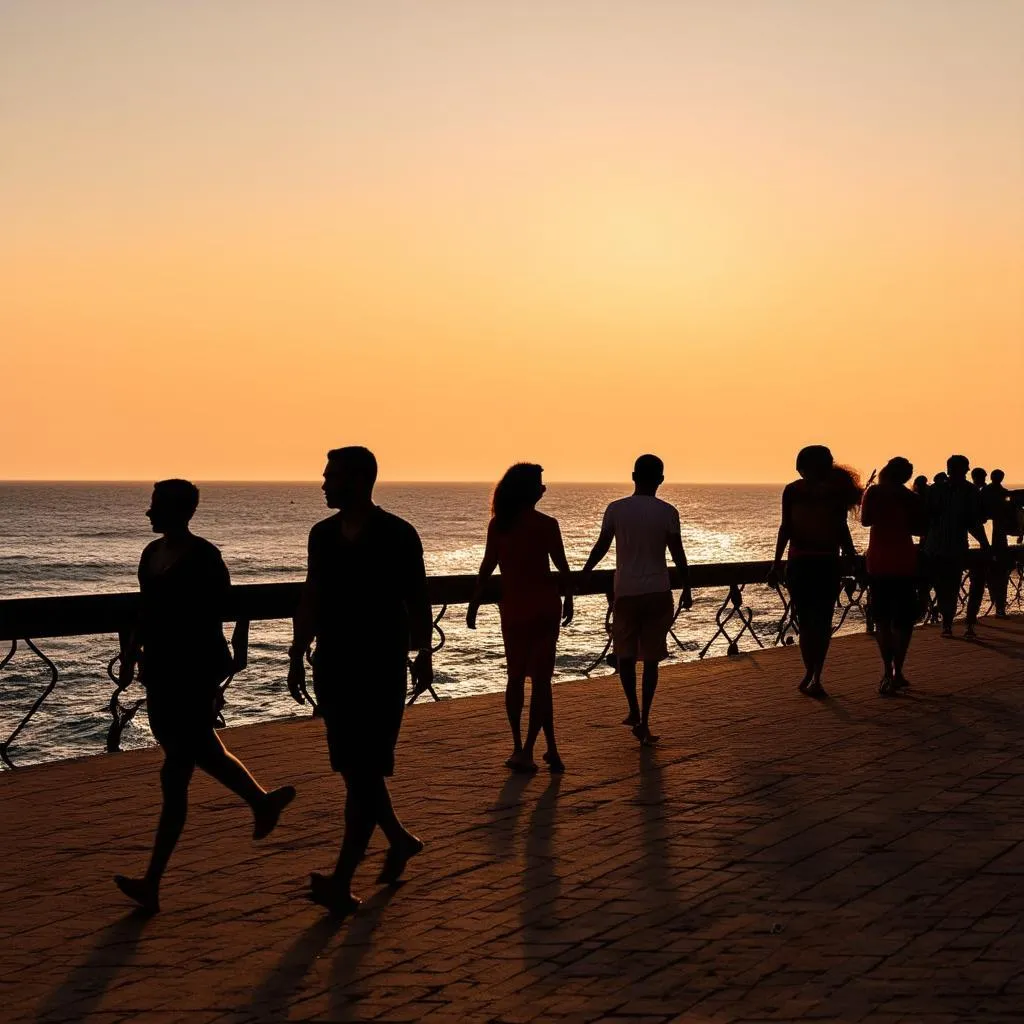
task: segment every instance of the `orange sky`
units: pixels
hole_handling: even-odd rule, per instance
[[[483,0],[161,3],[144,0],[24,0],[0,6],[0,326],[6,387],[0,407],[0,479],[300,479],[318,476],[327,446],[369,443],[389,479],[492,479],[517,458],[543,462],[552,481],[621,479],[640,450],[661,453],[674,480],[752,481],[788,479],[799,446],[819,441],[865,471],[900,452],[930,474],[952,450],[1024,480],[1019,390],[1024,368],[1024,4],[1011,0],[748,0],[504,3]]]

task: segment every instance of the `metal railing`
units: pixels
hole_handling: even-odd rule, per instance
[[[0,642],[11,645],[0,661],[0,671],[7,667],[22,644],[38,661],[45,674],[39,694],[0,744],[0,762],[7,768],[16,767],[10,750],[60,682],[60,669],[40,648],[38,641],[51,638],[108,635],[118,637],[118,650],[107,660],[106,669],[113,686],[108,705],[111,720],[106,737],[107,752],[119,751],[122,731],[146,702],[138,683],[122,686],[116,672],[122,644],[138,617],[139,593],[120,593],[0,600]],[[680,640],[674,619],[670,637],[680,650],[705,658],[718,643],[730,656],[739,654],[743,645],[763,649],[768,645],[791,644],[799,633],[785,587],[765,583],[771,562],[705,563],[689,567],[692,590],[720,590],[726,592],[715,613],[710,636],[703,645]],[[232,585],[222,613],[222,622],[234,624],[233,647],[246,650],[250,622],[291,618],[299,600],[301,583]],[[429,576],[428,590],[432,606],[439,609],[434,616],[434,652],[440,652],[447,642],[443,624],[450,606],[467,604],[474,591],[476,576]],[[854,614],[872,629],[863,578],[859,575],[845,575],[837,597],[834,631],[841,629]],[[1024,546],[1008,549],[1012,564],[1008,584],[1007,606],[1016,611],[1024,611]],[[614,573],[604,569],[587,575],[572,574],[575,595],[610,595]],[[604,662],[611,648],[611,602],[603,620],[606,638],[603,648],[582,672],[587,676]],[[979,564],[980,553],[972,550],[960,595],[960,611],[966,604],[970,571]],[[490,579],[484,589],[483,603],[496,603],[500,597],[500,576]],[[760,585],[759,595],[771,602],[771,606],[755,609],[749,602],[748,586]],[[680,589],[678,572],[671,570],[672,588]],[[936,614],[933,601],[924,621],[934,621]],[[139,688],[136,696],[128,699],[130,685]],[[222,684],[222,698],[231,682],[232,676]],[[426,691],[436,700],[440,698],[432,687]],[[982,614],[993,611],[991,599]],[[422,694],[411,692],[409,704]]]

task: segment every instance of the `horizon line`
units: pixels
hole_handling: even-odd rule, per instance
[[[134,484],[150,486],[156,481],[152,478],[0,478],[0,485],[23,484],[47,484],[58,485],[81,484],[103,485],[110,484]],[[244,484],[273,485],[295,485],[302,486],[320,484],[320,477],[303,479],[271,478],[196,478],[191,481],[198,485]],[[494,486],[496,480],[456,479],[378,479],[376,486]],[[711,480],[666,480],[662,486],[674,486],[683,485],[735,487],[752,486],[781,486],[789,482],[781,480],[719,481]],[[548,485],[631,486],[630,480],[553,480],[548,481]]]

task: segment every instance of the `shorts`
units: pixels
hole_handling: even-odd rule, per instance
[[[808,556],[789,559],[786,570],[786,585],[789,592],[797,625],[801,629],[807,628],[823,630],[832,628],[833,614],[838,598],[841,576],[839,558],[831,556]]]
[[[666,639],[672,624],[674,608],[671,591],[653,593],[616,597],[614,603],[612,629],[614,651],[617,658],[635,659],[646,663],[664,660],[668,655]]]
[[[875,621],[898,629],[911,629],[921,615],[922,606],[917,581],[914,577],[904,576],[874,576],[869,581],[869,606],[871,614]]]
[[[527,677],[533,680],[551,678],[554,673],[556,653],[560,624],[560,614],[523,619],[507,619],[503,614],[501,624],[509,680],[518,682]]]
[[[321,663],[314,665],[314,689],[319,713],[325,725],[327,744],[331,768],[344,776],[391,776],[394,772],[394,753],[403,719],[407,682],[407,658],[403,651],[400,659],[393,656],[372,663],[364,659],[346,664],[333,661],[329,669]]]
[[[146,705],[151,730],[154,737],[166,753],[193,757],[214,739],[217,716],[218,686],[207,689],[185,690],[169,685],[157,685],[151,678],[148,684]]]

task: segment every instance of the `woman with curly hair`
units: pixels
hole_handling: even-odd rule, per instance
[[[542,482],[542,466],[520,462],[509,469],[495,488],[484,556],[480,567],[475,594],[467,611],[467,627],[474,630],[484,584],[497,567],[501,572],[501,595],[499,606],[507,666],[506,708],[515,747],[505,766],[516,772],[531,773],[538,769],[533,759],[534,743],[542,730],[548,747],[544,758],[552,771],[564,771],[554,736],[552,686],[559,626],[568,626],[574,617],[569,569],[557,520],[535,510],[546,489]],[[526,739],[521,738],[521,720],[527,676],[531,681],[531,698]],[[552,562],[561,577],[564,602],[560,599],[558,582],[551,572]]]
[[[814,444],[800,450],[795,466],[801,478],[785,486],[782,496],[782,515],[770,580],[778,578],[784,553],[789,549],[786,580],[799,633],[799,645],[806,672],[799,685],[800,692],[815,697],[826,696],[821,677],[831,638],[833,614],[841,580],[840,556],[857,557],[848,523],[848,513],[859,505],[862,492],[858,475],[848,468],[836,465],[829,448]]]

